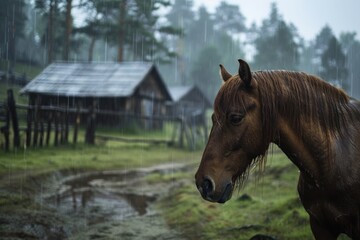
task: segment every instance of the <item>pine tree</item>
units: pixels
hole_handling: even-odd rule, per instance
[[[39,11],[45,25],[45,26],[41,33],[41,41],[42,45],[46,48],[46,60],[47,64],[51,64],[56,58],[63,58],[64,54],[63,51],[64,47],[64,36],[66,36],[66,20],[65,12],[60,9],[61,4],[65,0],[35,0],[35,8]]]
[[[66,0],[65,14],[66,16],[65,22],[66,22],[65,38],[64,43],[64,51],[63,56],[64,54],[63,60],[68,61],[69,59],[70,50],[71,38],[73,27],[72,11],[73,5],[72,7],[73,1],[74,0]]]
[[[24,0],[1,0],[0,17],[0,32],[2,37],[0,39],[0,57],[9,61],[9,63],[7,71],[12,74],[16,59],[16,43],[18,38],[24,36],[23,32],[25,24],[27,18],[25,14],[25,8],[26,4]]]
[[[219,78],[219,69],[218,71],[219,60],[221,57],[216,47],[212,46],[207,47],[203,48],[198,57],[193,67],[191,74],[191,78],[196,79],[195,85],[196,84],[202,89],[208,98],[212,101],[215,97],[216,93],[220,86],[221,82]]]
[[[224,31],[230,35],[237,34],[246,31],[245,22],[245,18],[242,13],[241,13],[238,5],[233,4],[229,4],[225,1],[221,1],[220,5],[216,8],[214,15],[215,29],[224,32]]]
[[[307,46],[303,49],[301,56],[301,65],[300,70],[308,72],[314,74],[319,74],[319,73],[321,69],[321,56],[327,48],[329,42],[332,37],[334,37],[332,29],[327,25],[325,25],[316,36],[314,40],[309,42]]]
[[[144,1],[136,0],[113,0],[101,1],[91,0],[95,10],[99,17],[94,21],[90,21],[88,27],[88,33],[91,27],[93,33],[92,37],[95,37],[100,31],[95,30],[100,25],[105,38],[118,47],[118,52],[117,61],[130,60],[155,61],[169,61],[175,55],[161,40],[159,36],[170,34],[178,34],[177,30],[169,25],[158,24],[159,17],[156,12],[160,7],[170,5],[169,1],[161,0]]]
[[[327,47],[321,56],[321,69],[319,73],[322,78],[323,78],[332,84],[341,87],[345,87],[345,81],[347,77],[348,73],[346,66],[346,57],[338,40],[333,36],[329,41]]]
[[[296,70],[299,63],[299,41],[296,41],[297,36],[296,29],[292,24],[286,24],[286,23],[279,14],[276,5],[273,3],[269,18],[264,20],[258,32],[258,36],[254,40],[255,47],[257,52],[254,57],[254,64],[257,68],[264,69],[283,69]]]
[[[346,67],[348,70],[348,75],[346,85],[342,87],[347,90],[350,95],[360,100],[360,70],[359,66],[360,60],[360,41],[356,39],[356,33],[352,32],[348,32],[340,34],[340,43],[345,54],[347,59],[346,63]]]

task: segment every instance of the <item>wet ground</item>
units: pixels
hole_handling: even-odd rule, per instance
[[[159,181],[149,181],[148,177],[153,174],[164,175],[169,175],[188,170],[189,166],[178,164],[166,164],[153,167],[118,171],[86,172],[80,173],[58,172],[39,177],[16,178],[21,182],[20,186],[14,179],[5,184],[0,196],[5,205],[1,206],[0,221],[0,239],[131,239],[181,239],[181,234],[168,227],[160,213],[155,207],[157,201],[168,195],[171,190],[182,184],[181,180]]]

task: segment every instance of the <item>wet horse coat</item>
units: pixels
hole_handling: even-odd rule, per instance
[[[203,198],[209,201],[223,203],[230,199],[236,183],[242,183],[246,178],[250,167],[255,164],[263,164],[270,143],[276,143],[288,157],[300,170],[298,190],[303,206],[309,214],[312,231],[316,239],[336,239],[340,233],[345,233],[354,239],[360,239],[360,103],[352,99],[345,93],[315,76],[300,72],[280,71],[267,71],[251,72],[247,62],[239,60],[240,65],[238,74],[233,76],[226,71],[224,67],[220,65],[222,78],[224,82],[216,97],[214,105],[213,126],[196,175],[196,184]]]

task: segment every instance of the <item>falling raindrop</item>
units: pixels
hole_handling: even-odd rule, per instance
[[[40,212],[42,210],[43,206],[43,184],[41,181],[40,186],[40,200],[39,198],[40,202]]]
[[[104,54],[105,52],[104,61],[106,62],[108,58],[108,40],[109,39],[105,38],[105,45]]]
[[[204,30],[204,41],[206,44],[207,40],[207,29],[208,31],[207,24],[207,20],[205,21]]]

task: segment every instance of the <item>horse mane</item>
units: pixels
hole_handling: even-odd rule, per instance
[[[316,76],[301,72],[285,71],[260,71],[254,72],[253,77],[258,82],[258,86],[261,102],[267,104],[262,104],[262,114],[264,134],[270,142],[275,136],[274,128],[272,124],[276,119],[279,113],[291,120],[294,127],[296,128],[300,127],[300,121],[305,119],[315,125],[319,126],[325,134],[335,135],[339,134],[343,134],[346,123],[352,115],[352,111],[349,106],[350,97],[344,91],[333,86]]]

